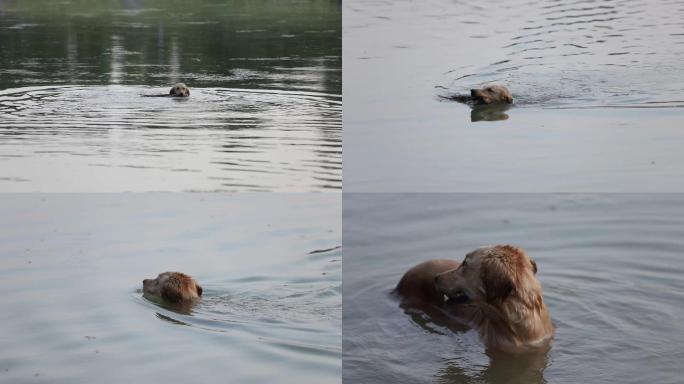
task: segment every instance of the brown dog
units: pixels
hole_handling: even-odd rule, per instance
[[[154,279],[147,279],[143,280],[143,293],[150,296],[159,297],[169,302],[177,304],[185,304],[194,302],[201,297],[203,289],[193,278],[185,274],[178,272],[165,272],[160,274]]]
[[[438,272],[448,265],[444,260],[435,260],[420,264],[407,272],[397,286],[397,293],[409,301],[423,298],[429,300],[430,304],[442,305],[439,295],[446,295],[454,305],[448,308],[464,318],[472,327],[476,328],[487,347],[498,350],[518,350],[522,348],[543,346],[553,337],[554,329],[543,301],[541,286],[535,275],[537,270],[535,262],[520,248],[508,245],[499,245],[480,248],[468,253],[462,263],[447,271]],[[424,289],[429,279],[433,281],[434,291]],[[407,291],[415,287],[422,287],[414,293]]]
[[[406,272],[396,287],[395,292],[400,295],[405,303],[412,304],[431,304],[437,306],[441,306],[444,301],[444,294],[439,290],[435,284],[435,277],[439,274],[457,268],[461,263],[457,261],[444,259],[435,259],[418,264]]]
[[[505,103],[510,104],[513,102],[513,98],[509,90],[505,86],[499,85],[490,85],[486,87],[481,89],[471,89],[471,97],[474,103],[479,104]]]

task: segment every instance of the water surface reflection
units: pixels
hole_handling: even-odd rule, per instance
[[[116,191],[131,190],[214,191],[218,190],[303,191],[339,190],[341,186],[341,13],[337,1],[202,1],[174,4],[162,1],[88,2],[4,1],[0,6],[0,116],[3,120],[0,135],[13,139],[3,141],[0,154],[0,188],[7,191]],[[183,81],[191,87],[190,100],[172,100],[138,97],[144,93],[167,93],[172,82]]]

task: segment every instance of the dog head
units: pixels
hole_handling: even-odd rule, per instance
[[[503,302],[513,296],[520,298],[532,297],[536,298],[541,291],[540,285],[535,276],[537,269],[536,263],[520,248],[508,245],[498,245],[479,248],[467,254],[458,268],[438,274],[435,278],[436,287],[452,301],[494,304]]]
[[[176,83],[171,89],[169,93],[171,96],[178,97],[188,97],[190,93],[188,87],[183,83]]]
[[[471,89],[471,97],[475,103],[482,104],[490,104],[499,102],[504,103],[510,104],[513,102],[513,98],[511,94],[507,88],[503,86],[499,85],[491,85],[481,89]]]
[[[171,303],[188,303],[201,297],[203,289],[193,278],[185,274],[178,272],[165,272],[160,274],[156,278],[143,280],[143,293],[150,296],[159,297]]]

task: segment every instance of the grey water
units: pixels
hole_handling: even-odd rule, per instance
[[[336,1],[200,1],[173,3],[159,0],[137,1],[52,2],[44,0],[0,1],[0,189],[17,192],[220,191],[319,191],[340,190],[342,181],[341,88],[341,8]],[[182,100],[141,96],[167,93],[173,83],[183,81],[190,87],[190,98]]]
[[[6,194],[0,203],[0,338],[0,382],[102,383],[141,382],[339,383],[341,372],[341,210],[339,195],[279,194],[151,194]],[[168,270],[182,271],[193,276],[205,288],[201,301],[186,314],[142,297],[142,280]]]
[[[646,382],[681,383],[681,362],[684,355],[684,308],[684,279],[684,195],[676,194],[355,194],[345,194],[344,205],[343,376],[345,382],[382,383],[641,383]],[[391,292],[405,271],[419,262],[435,258],[462,259],[471,249],[488,244],[513,244],[523,247],[536,262],[546,304],[557,331],[550,350],[525,355],[503,354],[486,350],[474,330],[453,331],[423,312],[405,312]]]
[[[345,100],[346,186],[349,191],[477,192],[503,190],[512,192],[623,191],[644,192],[684,191],[681,120],[684,116],[684,73],[680,68],[684,56],[683,9],[678,1],[647,2],[627,0],[481,2],[436,0],[418,2],[358,0],[344,3],[344,92]],[[471,107],[445,99],[451,96],[468,94],[470,89],[491,83],[505,84],[513,92],[514,102],[510,107]]]

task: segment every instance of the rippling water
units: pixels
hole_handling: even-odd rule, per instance
[[[680,70],[684,49],[684,9],[678,1],[603,1],[479,2],[436,0],[420,2],[345,1],[344,31],[345,56],[345,130],[347,185],[350,191],[499,191],[504,184],[506,191],[683,191],[682,147],[681,122],[684,115],[684,72]],[[510,108],[483,107],[473,108],[441,98],[469,93],[469,89],[493,82],[507,84],[516,100]]]
[[[547,106],[586,107],[684,107],[684,73],[679,69],[684,51],[684,9],[679,1],[661,1],[656,4],[631,0],[619,1],[553,1],[504,6],[496,4],[482,6],[463,3],[466,10],[454,21],[462,25],[468,25],[466,34],[473,39],[495,39],[497,60],[484,64],[459,66],[447,72],[444,77],[457,77],[447,88],[456,92],[489,82],[503,82],[515,89],[517,104],[530,107]]]
[[[0,132],[0,161],[4,175],[1,181],[5,190],[65,190],[70,189],[96,191],[146,190],[319,190],[341,188],[341,99],[336,96],[310,92],[213,88],[194,88],[189,99],[140,96],[160,93],[159,89],[128,86],[43,86],[0,91],[0,117],[6,125]]]
[[[619,383],[676,383],[681,381],[680,362],[684,354],[683,300],[684,244],[683,195],[471,194],[344,194],[344,262],[343,375],[345,382],[382,383],[562,383],[594,382]],[[537,262],[545,300],[556,328],[556,335],[550,351],[526,356],[497,355],[486,351],[474,331],[454,332],[436,323],[426,314],[406,315],[390,292],[407,269],[419,262],[434,258],[462,259],[467,252],[479,246],[498,243],[510,243],[522,246]]]
[[[3,348],[0,352],[0,381],[17,383],[38,380],[69,383],[116,382],[232,382],[339,383],[341,371],[341,259],[340,198],[335,195],[317,195],[240,193],[235,195],[212,194],[6,194],[0,204],[0,275],[0,317]],[[166,308],[141,297],[142,280],[167,270],[178,270],[193,275],[204,288],[202,300],[187,314]]]
[[[333,1],[242,2],[205,0],[174,5],[161,0],[83,3],[28,0],[1,2],[0,7],[0,133],[0,188],[6,191],[195,191],[321,191],[341,189],[341,58],[340,5]],[[139,97],[143,94],[167,94],[171,84],[180,81],[186,82],[192,91],[189,100]]]

